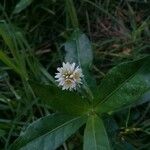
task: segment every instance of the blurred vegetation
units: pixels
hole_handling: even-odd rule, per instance
[[[57,68],[63,60],[64,55],[63,48],[63,43],[67,40],[74,28],[78,26],[82,31],[88,35],[92,43],[94,58],[94,62],[92,69],[98,82],[103,78],[108,70],[119,63],[129,60],[137,59],[149,54],[150,48],[150,0],[95,0],[74,0],[74,4],[76,9],[77,18],[68,0],[43,0],[39,1],[33,0],[1,0],[0,3],[0,149],[4,149],[7,150],[9,145],[19,136],[21,130],[34,120],[51,112],[52,111],[39,103],[32,90],[28,81],[30,79],[37,81],[41,83],[50,84],[54,82],[52,77],[54,74]],[[140,106],[127,109],[113,116],[108,123],[112,130],[117,131],[116,135],[116,139],[127,145],[127,149],[131,150],[132,146],[139,150],[148,150],[150,146],[149,137],[150,139],[150,94],[148,93],[142,97]],[[81,131],[71,138],[61,147],[58,149],[78,150],[82,149],[82,128]]]

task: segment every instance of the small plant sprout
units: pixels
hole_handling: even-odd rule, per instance
[[[70,64],[72,63],[66,62],[68,63],[63,63],[63,66],[58,68],[57,67],[58,74],[57,72],[55,77],[57,82],[58,82],[58,86],[61,86],[62,88],[62,90],[71,90],[69,91],[76,90],[80,85],[81,83],[82,85],[82,81],[83,75],[82,71],[79,67],[78,65],[77,67],[75,63]]]

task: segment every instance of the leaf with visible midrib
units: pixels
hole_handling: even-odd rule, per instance
[[[101,118],[100,119],[97,115],[93,115],[91,116],[90,116],[87,122],[85,131],[84,136],[84,150],[111,150],[111,147],[108,137],[105,127]]]
[[[38,84],[33,82],[31,82],[31,87],[32,85],[33,90],[38,97],[40,97],[42,103],[43,103],[50,107],[51,109],[56,110],[60,112],[64,112],[73,115],[80,115],[85,113],[89,110],[89,106],[90,107],[86,98],[82,98],[77,92],[65,91],[64,91],[59,88],[55,86],[45,85]]]
[[[20,136],[15,142],[11,145],[10,150],[38,150],[36,149],[43,150],[41,149],[48,150],[54,150],[62,144],[63,144],[63,142],[84,124],[86,120],[86,118],[85,116],[75,117],[63,114],[53,114],[55,115],[50,115],[42,118],[32,123]]]
[[[84,76],[85,80],[84,82],[90,87],[92,91],[94,86],[95,87],[96,82],[95,81],[93,77],[92,77],[90,72],[89,71],[91,64],[92,66],[93,56],[92,51],[91,44],[87,36],[84,34],[83,34],[79,29],[74,31],[70,39],[64,44],[66,53],[65,57],[65,61],[68,62],[72,63],[74,62],[79,65],[82,69]]]
[[[126,107],[130,105],[137,100],[141,96],[145,93],[150,90],[150,57],[145,57],[145,58],[135,61],[133,61],[121,64],[115,67],[111,70],[110,71],[102,81],[100,86],[99,87],[99,93],[97,97],[99,100],[98,104],[99,103],[96,107],[96,110],[101,113],[115,111],[122,108],[122,107]]]

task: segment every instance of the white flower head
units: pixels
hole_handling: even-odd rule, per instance
[[[61,86],[62,88],[62,90],[76,90],[76,88],[80,86],[81,83],[82,85],[82,80],[83,76],[82,71],[79,67],[80,66],[76,66],[75,63],[72,63],[72,64],[68,62],[67,63],[63,63],[63,66],[58,68],[57,67],[58,74],[57,72],[55,77],[57,82],[58,82],[58,86]]]

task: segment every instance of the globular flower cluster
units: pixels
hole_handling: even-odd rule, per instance
[[[83,74],[81,68],[80,70],[79,66],[76,66],[75,63],[72,63],[72,64],[68,62],[67,63],[63,63],[63,66],[58,68],[57,67],[58,74],[57,72],[55,77],[57,82],[58,82],[58,86],[62,87],[62,90],[76,90],[82,83]]]

